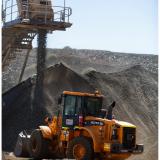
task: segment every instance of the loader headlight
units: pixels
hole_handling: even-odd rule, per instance
[[[109,143],[104,143],[104,151],[109,152],[110,152],[111,148],[111,144]]]

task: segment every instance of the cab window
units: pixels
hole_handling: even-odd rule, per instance
[[[101,98],[91,97],[86,97],[85,100],[85,111],[86,115],[94,116],[98,116],[102,107],[102,99]]]
[[[80,96],[77,96],[77,100],[76,109],[76,114],[81,114],[82,110],[81,112],[82,99]]]
[[[76,96],[74,96],[66,95],[65,102],[65,115],[74,115],[75,113],[75,108],[76,100]]]

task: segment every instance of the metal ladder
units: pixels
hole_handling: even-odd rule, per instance
[[[8,87],[8,89],[21,82],[27,62],[29,55],[30,52],[32,48],[32,42],[37,33],[32,30],[16,30],[12,28],[7,28],[9,29],[2,30],[2,81],[5,88],[4,89],[5,91]],[[7,79],[9,79],[6,77],[10,77],[11,78],[8,80],[12,81],[13,86],[11,85],[6,88],[5,85]],[[15,77],[11,76],[13,73],[14,72]]]

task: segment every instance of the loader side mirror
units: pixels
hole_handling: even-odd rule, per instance
[[[112,120],[112,116],[113,116],[112,112],[114,107],[115,107],[116,102],[114,100],[112,103],[108,108],[107,119]]]

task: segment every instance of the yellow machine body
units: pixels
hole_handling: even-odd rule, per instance
[[[125,159],[132,155],[130,154],[132,153],[124,153],[116,154],[110,153],[110,145],[116,141],[112,142],[112,132],[113,128],[115,125],[119,125],[120,127],[118,130],[118,136],[117,142],[122,143],[123,137],[123,127],[137,128],[134,125],[126,122],[114,120],[110,120],[93,117],[86,117],[85,120],[97,121],[105,123],[104,124],[104,126],[89,126],[85,127],[79,126],[75,126],[75,130],[69,130],[69,128],[63,126],[60,132],[60,141],[64,142],[64,141],[68,142],[72,140],[72,139],[81,135],[82,136],[88,137],[91,139],[92,139],[93,144],[94,152],[99,153],[99,152],[106,153],[106,158],[110,158],[119,160],[121,158]],[[55,119],[47,126],[39,126],[40,130],[41,130],[44,138],[51,139],[54,135],[56,136],[58,132],[59,128],[56,124],[57,117],[52,118]]]
[[[71,130],[69,127],[63,127],[62,122],[63,116],[62,118],[62,115],[58,117],[53,117],[52,121],[45,120],[48,124],[48,126],[41,126],[39,127],[42,133],[44,138],[52,140],[53,136],[59,137],[59,142],[63,143],[61,144],[66,144],[73,140],[76,137],[82,136],[87,137],[91,140],[93,149],[95,153],[103,153],[107,160],[108,159],[116,159],[114,160],[124,159],[128,158],[132,153],[124,149],[119,153],[112,153],[113,148],[114,144],[118,144],[120,147],[124,142],[124,136],[125,129],[130,130],[136,131],[136,126],[130,123],[116,120],[115,119],[109,120],[105,118],[101,118],[92,116],[88,116],[84,117],[84,122],[88,122],[90,123],[82,126],[79,125],[75,125]],[[88,96],[91,97],[103,97],[103,96],[97,93],[95,94],[72,92],[65,91],[64,93],[68,95]],[[113,132],[116,131],[116,138],[113,138]],[[133,137],[135,142],[137,137]],[[65,148],[68,146],[61,146]],[[132,147],[136,147],[136,145]],[[130,135],[132,134],[127,134]]]

